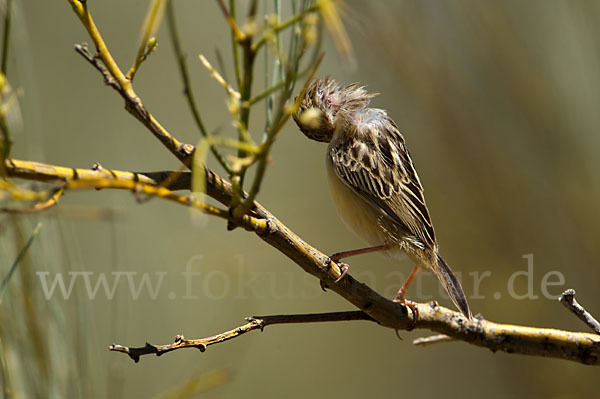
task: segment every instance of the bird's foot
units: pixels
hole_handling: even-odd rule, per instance
[[[347,274],[349,269],[349,265],[345,263],[338,263],[336,262],[341,271],[341,275],[335,280],[335,283],[337,283],[343,279]]]
[[[419,314],[417,303],[416,303],[412,301],[401,298],[396,297],[393,301],[394,302],[399,303],[405,306],[411,310],[413,316],[412,321],[412,323],[407,327],[407,331],[410,331],[414,329],[416,325],[418,320]]]
[[[339,282],[348,274],[349,266],[349,265],[345,263],[339,262],[339,259],[336,259],[336,255],[338,255],[339,254],[335,254],[330,257],[331,261],[335,263],[341,271],[341,273],[339,277],[333,282],[337,283]],[[327,286],[325,282],[321,280],[320,282],[320,286],[322,290],[326,292],[328,287]]]
[[[343,252],[339,252],[334,254],[329,257],[331,262],[333,262],[337,264],[341,271],[341,275],[335,280],[335,283],[337,283],[343,279],[347,274],[349,269],[349,265],[339,261],[343,258],[349,256],[348,254],[352,252],[357,252],[355,251],[345,251]],[[359,250],[357,251],[361,251],[363,250]]]

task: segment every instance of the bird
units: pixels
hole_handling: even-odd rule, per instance
[[[296,99],[297,108],[292,116],[302,133],[312,140],[328,143],[326,154],[326,167],[333,201],[343,222],[367,243],[369,247],[336,253],[330,257],[343,270],[337,281],[341,280],[348,272],[348,265],[338,261],[347,257],[370,252],[382,252],[396,259],[402,259],[404,254],[416,265],[393,301],[415,306],[405,299],[406,290],[420,267],[430,270],[439,280],[460,312],[469,320],[473,317],[460,282],[440,254],[433,225],[424,197],[424,191],[407,148],[406,143],[396,124],[383,109],[369,108],[370,101],[378,93],[370,93],[358,83],[343,86],[328,77],[314,80]]]

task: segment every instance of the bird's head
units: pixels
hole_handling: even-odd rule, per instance
[[[300,103],[298,110],[294,113],[293,117],[300,130],[310,139],[322,142],[330,142],[335,130],[335,124],[336,116],[342,112],[351,115],[367,106],[370,100],[375,94],[370,94],[362,87],[355,83],[345,87],[342,87],[333,80],[328,78],[314,80],[307,89]]]
[[[293,115],[294,120],[302,132],[310,139],[322,142],[329,142],[333,135],[335,129],[334,124],[335,117],[339,109],[341,88],[337,83],[329,78],[314,80],[307,89],[301,101],[298,109]]]

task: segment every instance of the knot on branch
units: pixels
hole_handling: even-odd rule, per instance
[[[177,152],[181,155],[185,157],[189,157],[192,156],[195,150],[195,146],[191,144],[183,143],[177,148]]]

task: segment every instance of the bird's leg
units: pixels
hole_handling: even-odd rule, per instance
[[[341,259],[353,256],[372,252],[376,252],[386,250],[392,247],[392,244],[384,244],[377,246],[369,247],[358,249],[339,252],[332,255],[330,257],[331,260],[337,263]]]
[[[352,250],[339,252],[334,254],[330,256],[331,261],[335,262],[339,266],[342,271],[341,275],[336,279],[336,283],[343,279],[347,274],[349,267],[349,265],[345,263],[338,263],[341,259],[362,254],[381,251],[389,249],[393,244],[384,244],[382,245]]]
[[[417,264],[413,269],[412,271],[405,282],[399,290],[396,296],[393,301],[401,303],[405,303],[405,295],[408,288],[411,283],[415,277],[419,270],[419,266]]]
[[[411,283],[415,277],[419,270],[419,266],[416,265],[410,274],[405,282],[399,290],[396,296],[393,301],[400,303],[409,307],[413,313],[414,319],[414,324],[407,329],[409,331],[413,329],[416,322],[418,318],[418,309],[415,303],[405,300],[405,295],[408,287]]]

